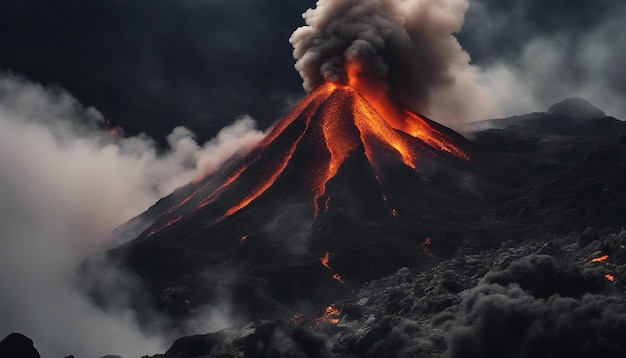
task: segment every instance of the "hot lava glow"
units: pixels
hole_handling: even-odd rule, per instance
[[[182,215],[169,219],[169,221],[164,225],[162,225],[162,226],[152,230],[147,236],[151,236],[161,231],[179,221],[182,219]]]
[[[602,262],[606,261],[609,257],[608,255],[603,255],[603,256],[592,259],[591,262],[594,263]]]
[[[315,320],[316,327],[322,324],[330,324],[335,325],[339,323],[340,321],[339,315],[342,312],[333,305],[331,305],[327,307],[326,308],[323,315]]]
[[[422,251],[427,255],[432,258],[436,258],[435,257],[432,253],[430,247],[432,243],[432,240],[429,236],[421,245]]]
[[[606,273],[605,278],[608,280],[612,282],[615,282],[615,276],[611,274],[607,274]]]
[[[330,254],[328,251],[319,258],[320,263],[328,269],[331,270],[331,267],[329,266]]]
[[[270,130],[263,140],[242,160],[220,175],[218,181],[214,175],[210,180],[217,184],[210,184],[208,178],[197,178],[192,184],[197,186],[196,190],[179,204],[172,207],[169,212],[173,212],[188,202],[192,202],[196,213],[223,197],[227,197],[228,205],[223,208],[220,204],[216,218],[225,219],[244,209],[275,188],[279,188],[286,173],[298,176],[298,180],[311,197],[314,217],[328,210],[332,202],[328,185],[337,175],[346,161],[354,155],[363,155],[373,170],[380,187],[383,200],[389,205],[391,214],[398,217],[398,212],[391,204],[385,192],[382,169],[395,160],[414,170],[421,179],[428,180],[420,171],[420,159],[425,158],[470,160],[470,155],[458,145],[458,140],[443,127],[400,106],[398,101],[393,100],[385,80],[372,75],[356,61],[346,63],[347,80],[343,84],[330,82],[324,83],[310,93]]]
[[[344,283],[344,282],[341,275],[337,273],[336,273],[331,277],[336,280],[340,282],[340,283]]]

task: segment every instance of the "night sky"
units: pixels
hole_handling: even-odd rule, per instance
[[[304,24],[300,14],[313,5],[313,1],[274,0],[270,2],[247,0],[224,2],[204,0],[163,0],[130,2],[119,0],[69,1],[28,1],[5,1],[0,4],[0,68],[5,72],[17,74],[29,80],[64,88],[86,106],[94,106],[108,119],[121,126],[130,134],[145,132],[162,143],[173,127],[183,125],[195,132],[201,141],[209,139],[222,127],[244,114],[250,114],[264,129],[287,110],[293,101],[303,95],[301,80],[293,67],[292,48],[288,41],[293,30]],[[463,29],[457,36],[479,72],[481,81],[491,92],[503,116],[546,110],[552,104],[568,96],[582,96],[615,117],[626,117],[626,107],[620,99],[626,91],[626,73],[621,65],[625,52],[623,18],[625,4],[615,0],[593,1],[553,1],[548,3],[537,0],[511,1],[471,0]]]

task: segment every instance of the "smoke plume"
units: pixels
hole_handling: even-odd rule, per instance
[[[467,0],[319,0],[315,9],[310,9],[303,14],[307,25],[296,30],[290,39],[293,46],[297,69],[304,81],[302,86],[309,91],[327,80],[344,84],[348,82],[346,69],[350,63],[359,63],[361,75],[379,80],[387,85],[388,95],[405,107],[431,116],[438,120],[449,123],[481,119],[495,115],[497,111],[487,94],[476,81],[477,72],[470,64],[470,59],[453,34],[460,31],[468,5]]]
[[[161,153],[147,136],[126,137],[116,136],[119,131],[105,131],[103,116],[94,109],[84,107],[69,94],[59,89],[50,89],[9,76],[1,76],[0,81],[0,230],[0,307],[4,308],[0,326],[0,336],[4,337],[12,332],[20,332],[33,339],[42,356],[61,357],[72,354],[84,357],[94,357],[112,354],[134,357],[162,352],[164,347],[159,337],[142,332],[137,326],[135,316],[128,308],[118,307],[115,312],[102,312],[75,287],[76,269],[82,260],[113,244],[106,239],[112,229],[139,214],[161,197],[195,177],[212,171],[235,152],[248,148],[262,137],[262,133],[255,129],[252,119],[245,117],[222,131],[217,137],[203,145],[197,144],[191,131],[177,127],[168,138],[171,149]],[[223,328],[225,318],[208,313],[202,329]]]

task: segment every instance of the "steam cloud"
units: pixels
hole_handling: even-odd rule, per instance
[[[345,66],[346,62],[356,62],[364,66],[371,76],[386,79],[391,97],[400,100],[402,105],[410,109],[432,116],[438,120],[449,123],[483,119],[498,114],[487,92],[476,82],[477,70],[470,65],[470,59],[452,33],[460,31],[468,5],[467,0],[319,0],[315,9],[310,9],[303,14],[307,25],[296,30],[290,39],[293,46],[297,69],[304,81],[303,85],[306,90],[311,90],[325,81],[346,83],[347,77]]]
[[[549,4],[538,0],[525,0],[503,5],[501,1],[487,0],[472,1],[461,36],[472,54],[477,54],[477,66],[480,72],[479,80],[486,88],[504,116],[516,115],[530,112],[547,110],[549,106],[567,97],[579,96],[588,100],[611,115],[626,119],[626,106],[623,99],[626,88],[625,83],[626,73],[621,65],[626,59],[626,30],[622,24],[626,11],[625,2],[610,0],[599,2],[572,2],[556,1]]]
[[[82,260],[111,244],[106,239],[110,230],[143,211],[158,199],[196,176],[212,171],[235,152],[249,148],[263,136],[250,117],[244,117],[222,131],[212,140],[202,145],[197,144],[192,133],[184,128],[177,128],[167,137],[171,148],[162,154],[148,137],[112,138],[100,129],[104,119],[95,109],[85,108],[64,91],[47,88],[9,76],[1,76],[0,81],[0,229],[0,303],[3,313],[0,323],[0,337],[18,331],[33,339],[39,352],[46,357],[74,355],[86,357],[113,354],[137,357],[164,351],[165,346],[158,337],[141,332],[136,325],[133,313],[121,306],[115,314],[102,312],[75,288],[76,269]],[[213,328],[223,328],[225,317],[218,317]],[[209,330],[212,322],[201,322],[202,329]]]

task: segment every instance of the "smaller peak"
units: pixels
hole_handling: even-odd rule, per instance
[[[606,113],[589,102],[585,99],[580,97],[569,97],[553,105],[548,109],[548,113],[560,114],[575,118],[592,118],[605,117]]]

